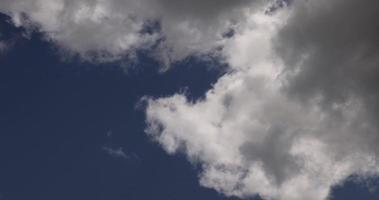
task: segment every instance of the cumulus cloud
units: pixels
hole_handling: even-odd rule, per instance
[[[340,184],[349,176],[372,177],[378,175],[378,129],[379,109],[378,68],[379,27],[377,22],[379,3],[371,0],[300,0],[296,1],[234,0],[216,0],[212,1],[194,0],[77,0],[2,0],[0,4],[0,11],[9,14],[15,25],[43,31],[47,39],[69,51],[79,53],[83,58],[98,61],[118,59],[141,48],[153,49],[156,56],[167,64],[191,55],[220,54],[230,67],[230,72],[221,77],[204,98],[191,102],[182,94],[176,94],[170,97],[147,99],[146,117],[147,125],[146,132],[152,137],[169,153],[185,153],[191,161],[201,165],[200,184],[225,194],[248,198],[257,194],[266,199],[281,200],[326,200],[333,186]],[[112,155],[124,157],[122,149],[109,149],[103,149]]]
[[[15,25],[19,26],[23,26],[30,29],[39,29],[46,34],[46,38],[57,43],[57,44],[65,49],[81,54],[83,58],[92,58],[96,56],[96,60],[116,58],[127,53],[127,51],[149,42],[154,39],[155,35],[146,35],[138,34],[143,25],[143,19],[133,17],[134,11],[131,9],[134,2],[129,2],[121,7],[107,1],[89,1],[85,0],[81,1],[61,0],[46,1],[42,0],[24,1],[11,1],[1,1],[0,6],[1,11],[11,16]]]
[[[371,1],[341,1],[312,0],[308,1],[294,1],[287,7],[273,14],[255,12],[250,14],[245,25],[238,27],[233,37],[225,43],[223,53],[232,70],[218,80],[213,89],[207,92],[205,98],[191,103],[182,93],[167,98],[149,99],[146,111],[148,127],[146,131],[169,153],[185,153],[190,160],[201,165],[200,183],[206,187],[213,188],[227,195],[246,197],[258,195],[266,199],[283,200],[324,200],[328,198],[332,187],[343,183],[349,176],[356,175],[363,177],[377,176],[378,172],[378,106],[378,70],[377,35],[379,28],[376,24],[378,3]]]
[[[78,53],[84,58],[93,59],[97,61],[104,61],[117,59],[128,54],[132,54],[136,49],[143,48],[149,49],[153,46],[158,46],[156,53],[159,59],[168,63],[182,59],[190,55],[209,53],[213,49],[218,48],[224,39],[222,34],[231,28],[236,22],[240,23],[249,11],[258,7],[263,0],[219,0],[215,1],[161,0],[81,0],[77,1],[69,0],[33,0],[29,1],[17,0],[6,0],[0,2],[0,11],[10,15],[16,25],[37,28],[46,33],[46,37],[67,50]],[[153,27],[151,31],[145,31],[147,27],[157,23],[160,27]]]

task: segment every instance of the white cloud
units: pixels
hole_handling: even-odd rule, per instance
[[[17,26],[36,27],[45,32],[48,39],[53,41],[65,49],[78,53],[84,58],[100,61],[114,60],[133,52],[139,48],[148,48],[159,40],[161,41],[160,46],[157,51],[159,58],[168,63],[182,59],[189,55],[208,53],[219,46],[223,39],[222,34],[230,28],[231,24],[243,21],[245,14],[256,8],[261,0],[219,0],[215,1],[163,0],[82,0],[77,1],[69,0],[32,0],[28,1],[18,0],[6,0],[0,2],[0,11],[9,14]],[[151,34],[140,33],[148,21],[159,21],[162,31]]]
[[[350,88],[343,101],[324,101],[330,97],[322,93],[315,93],[306,97],[305,101],[288,88],[296,87],[297,82],[291,81],[302,73],[301,69],[291,70],[291,63],[286,58],[286,46],[282,46],[284,52],[278,51],[275,41],[282,40],[288,42],[282,32],[295,20],[294,16],[303,3],[309,6],[320,6],[325,9],[326,2],[311,1],[307,3],[300,1],[293,7],[282,11],[272,16],[261,14],[251,14],[246,25],[240,27],[233,38],[225,44],[224,55],[234,71],[221,77],[211,90],[207,92],[206,97],[195,102],[189,102],[184,95],[178,94],[167,98],[149,99],[146,112],[148,127],[147,132],[169,153],[185,153],[191,161],[200,163],[202,167],[200,182],[203,186],[215,189],[227,195],[233,195],[241,197],[249,197],[257,194],[266,199],[285,200],[323,200],[327,199],[333,186],[340,184],[349,176],[356,175],[363,177],[376,176],[379,172],[377,144],[378,129],[371,109],[376,107],[367,103],[367,96]],[[314,50],[315,45],[292,50],[300,53]],[[346,9],[341,4],[328,9]],[[355,30],[351,27],[352,34],[359,34],[359,30]],[[320,52],[328,51],[327,47],[321,47]],[[316,65],[311,67],[314,71],[321,67]],[[336,85],[322,85],[327,89]],[[322,16],[300,16],[319,18]],[[377,68],[373,67],[372,74]],[[316,57],[322,61],[323,57]]]
[[[99,61],[119,58],[133,52],[139,48],[147,48],[161,40],[155,54],[166,63],[182,59],[189,55],[220,54],[230,66],[231,72],[220,78],[204,99],[189,103],[184,95],[176,94],[171,97],[148,100],[147,114],[148,132],[169,153],[185,153],[190,160],[201,164],[200,182],[203,186],[216,189],[226,195],[250,197],[258,194],[266,199],[283,200],[327,200],[332,186],[340,184],[351,175],[358,175],[362,177],[375,176],[378,172],[378,105],[378,28],[376,24],[379,3],[375,1],[336,0],[332,2],[327,0],[291,1],[289,8],[281,8],[268,14],[263,12],[268,2],[263,0],[217,0],[212,1],[190,0],[78,0],[6,0],[0,2],[0,10],[10,15],[17,26],[37,27],[46,34],[46,38],[68,50],[78,53],[84,58]],[[150,34],[140,33],[148,21],[159,21],[161,31]],[[124,156],[122,149],[106,149],[110,154]],[[228,39],[221,36],[231,28],[235,34]]]
[[[271,79],[250,74],[234,74],[223,77],[207,95],[205,99],[194,103],[189,102],[181,95],[150,101],[147,113],[149,126],[148,133],[158,141],[169,153],[182,152],[188,155],[190,159],[201,163],[203,167],[200,181],[203,186],[213,188],[228,195],[236,195],[242,197],[252,196],[258,194],[268,199],[295,200],[311,199],[320,200],[324,199],[328,196],[331,186],[338,184],[350,175],[357,173],[361,175],[377,172],[376,155],[366,151],[356,144],[357,140],[353,135],[365,131],[365,127],[354,127],[354,122],[360,121],[359,110],[355,113],[356,105],[352,103],[341,111],[341,116],[337,119],[329,113],[323,111],[316,105],[302,105],[285,96],[277,87],[270,85]],[[329,134],[336,138],[331,139]]]
[[[96,60],[109,59],[116,59],[120,56],[127,54],[131,50],[154,40],[157,35],[144,35],[138,34],[144,23],[143,19],[133,17],[134,13],[131,2],[122,6],[126,9],[114,9],[115,5],[107,1],[92,1],[82,0],[84,1],[57,0],[47,1],[43,0],[23,1],[2,1],[0,4],[0,10],[10,15],[15,24],[19,26],[32,27],[39,27],[41,31],[45,32],[48,39],[53,41],[65,49],[81,54],[83,58],[92,59],[96,54]]]

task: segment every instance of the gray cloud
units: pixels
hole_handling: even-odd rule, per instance
[[[377,20],[379,16],[379,2],[367,0],[359,1],[350,0],[346,1],[339,0],[331,2],[323,1],[300,1],[294,4],[293,12],[283,29],[278,32],[275,42],[278,53],[283,59],[286,65],[287,84],[285,89],[291,95],[304,101],[308,101],[318,97],[323,108],[337,115],[343,107],[333,110],[339,105],[345,105],[353,101],[359,101],[366,113],[356,123],[356,127],[366,123],[370,126],[376,126],[379,118],[379,71],[379,24]],[[379,134],[376,127],[375,130],[355,132],[365,144],[370,146],[372,150],[378,153]]]
[[[278,35],[275,42],[279,54],[284,60],[287,66],[289,84],[288,86],[291,93],[304,98],[312,98],[316,95],[322,95],[325,102],[341,102],[346,101],[352,95],[365,98],[378,93],[377,83],[378,79],[379,38],[377,37],[379,33],[379,24],[376,19],[379,17],[379,2],[367,0],[359,1],[350,0],[346,1],[338,0],[333,2],[321,0],[322,1],[299,1],[294,5],[293,12],[283,29],[279,31]]]

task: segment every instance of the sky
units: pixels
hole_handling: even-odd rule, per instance
[[[378,2],[370,0],[234,0],[94,0],[2,0],[0,7],[0,200],[57,200],[61,199],[122,200],[166,199],[179,200],[191,199],[224,200],[332,200],[379,199],[378,185],[379,163],[379,103],[379,45]]]

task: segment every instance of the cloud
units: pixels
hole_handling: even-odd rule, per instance
[[[112,138],[113,134],[112,130],[108,130],[105,134],[107,138],[108,142],[104,145],[102,146],[102,150],[112,157],[117,158],[127,159],[131,158],[131,156],[135,157],[137,156],[133,153],[134,154],[125,153],[125,152],[122,147],[116,147],[116,146],[112,144]]]
[[[230,29],[233,24],[242,22],[245,14],[259,6],[263,0],[236,0],[232,1],[226,0],[208,1],[192,0],[159,0],[155,1],[147,0],[81,0],[77,1],[67,0],[32,0],[28,1],[18,0],[6,0],[0,2],[0,11],[10,15],[17,26],[24,26],[33,29],[37,28],[45,34],[47,39],[72,52],[79,53],[83,58],[98,61],[106,61],[118,59],[125,55],[132,54],[136,49],[145,48],[150,49],[155,45],[157,57],[168,64],[191,55],[208,53],[219,46],[224,39],[222,36],[224,32]],[[152,32],[144,31],[146,27],[154,23],[158,21],[159,27],[154,28]]]
[[[149,99],[146,111],[148,127],[146,131],[152,137],[170,154],[181,152],[187,155],[189,160],[201,165],[200,183],[206,187],[213,188],[222,193],[246,198],[257,195],[266,199],[283,200],[324,200],[328,198],[332,187],[341,184],[349,177],[353,175],[364,178],[377,176],[379,171],[378,158],[378,93],[378,65],[377,38],[379,27],[374,25],[377,18],[378,3],[371,1],[341,1],[312,0],[308,1],[292,1],[289,6],[269,15],[262,12],[251,13],[246,20],[246,24],[237,28],[233,37],[224,44],[223,54],[232,71],[220,78],[204,99],[191,102],[183,94],[177,94],[167,98]]]
[[[114,148],[113,148],[109,146],[105,146],[104,145],[103,150],[111,156],[116,158],[120,158],[127,159],[130,157],[124,152],[122,147]]]
[[[11,16],[15,25],[19,26],[23,26],[30,29],[39,29],[46,34],[46,38],[56,43],[60,46],[67,50],[79,53],[82,57],[91,59],[95,57],[97,61],[111,59],[116,59],[120,56],[127,53],[127,51],[147,43],[154,39],[155,35],[139,35],[138,33],[141,29],[143,25],[143,20],[138,18],[133,18],[134,11],[130,8],[133,2],[121,6],[126,10],[120,9],[114,9],[118,6],[106,1],[89,1],[85,0],[81,1],[59,0],[47,1],[43,0],[21,1],[2,1],[0,4],[0,10],[5,13]]]
[[[379,2],[365,0],[361,1],[345,1],[339,0],[331,2],[322,0],[295,4],[294,10],[286,26],[279,32],[275,42],[278,53],[283,59],[287,67],[286,72],[288,79],[286,88],[290,94],[305,101],[318,96],[322,99],[323,107],[329,107],[335,104],[342,104],[355,99],[359,99],[370,113],[375,120],[378,118],[379,111],[378,100],[379,88],[377,87],[379,78],[379,40],[377,36],[379,32],[379,27],[375,21],[378,16]]]
[[[201,164],[200,184],[225,194],[248,198],[257,194],[266,199],[281,200],[326,200],[333,186],[341,184],[352,174],[362,178],[378,176],[378,125],[379,111],[378,66],[379,28],[377,24],[379,3],[368,0],[305,0],[291,1],[237,0],[191,0],[77,0],[5,0],[0,2],[0,11],[11,16],[14,24],[32,30],[37,29],[43,32],[46,38],[69,52],[78,53],[82,58],[98,62],[119,59],[132,54],[138,49],[148,49],[166,65],[192,55],[219,55],[230,67],[230,72],[221,77],[203,99],[189,101],[182,93],[164,98],[150,98],[146,109],[147,133],[152,137],[170,154],[185,153],[191,161]],[[122,150],[105,147],[105,152],[118,157],[128,157]]]

